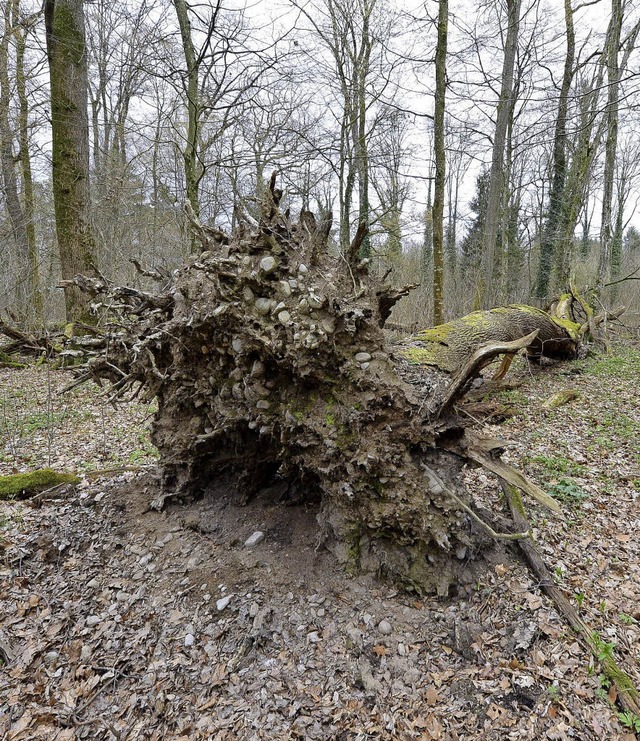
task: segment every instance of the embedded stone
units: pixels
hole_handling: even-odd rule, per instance
[[[313,293],[310,293],[307,299],[309,306],[313,309],[317,309],[321,308],[324,303],[324,298],[320,297]]]
[[[265,315],[269,313],[273,305],[273,300],[262,297],[256,299],[255,304],[256,311],[261,315]]]
[[[288,281],[283,280],[278,282],[278,289],[283,296],[287,297],[291,296],[292,291],[292,287]]]
[[[265,273],[269,273],[274,271],[278,265],[277,261],[274,257],[270,256],[265,256],[267,257],[262,258],[260,262],[260,266],[261,270]]]

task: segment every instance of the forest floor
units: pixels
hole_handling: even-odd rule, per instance
[[[172,505],[163,514],[150,510],[152,478],[119,467],[152,467],[155,455],[146,431],[152,408],[132,402],[113,410],[96,388],[85,386],[61,397],[56,392],[70,381],[69,373],[44,367],[0,371],[0,474],[45,467],[82,472],[83,482],[35,501],[0,502],[0,672],[0,739],[247,739],[446,739],[633,739],[633,718],[618,715],[613,692],[592,659],[512,552],[497,550],[477,584],[453,599],[409,596],[369,577],[348,575],[320,548],[313,508],[277,505],[265,494],[243,506],[229,495]],[[640,687],[640,349],[619,343],[614,353],[539,369],[516,363],[506,380],[523,384],[496,397],[513,412],[502,424],[488,424],[492,433],[510,442],[507,457],[524,468],[563,504],[563,516],[551,516],[530,505],[535,535],[545,559],[585,619]],[[495,480],[470,470],[469,486],[479,504],[504,510]],[[544,409],[543,402],[560,390],[576,390],[578,398],[556,409]],[[245,541],[257,531],[265,537],[251,548]]]

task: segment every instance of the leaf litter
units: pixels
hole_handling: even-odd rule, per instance
[[[66,373],[44,367],[0,371],[0,475],[46,466],[88,474],[81,483],[36,502],[0,502],[0,737],[10,739],[477,739],[634,739],[634,734],[619,721],[610,687],[524,567],[507,552],[500,553],[481,579],[452,599],[416,598],[369,577],[345,575],[318,545],[315,511],[309,506],[277,506],[259,496],[245,507],[229,495],[173,504],[165,513],[152,512],[154,451],[145,432],[153,407],[131,403],[111,409],[97,388],[83,387],[61,397],[56,392],[69,381]],[[623,346],[615,356],[561,364],[543,371],[520,365],[521,389],[505,394],[517,413],[491,431],[512,443],[506,455],[532,473],[563,504],[564,516],[551,518],[533,506],[530,513],[536,539],[557,580],[636,682],[640,685],[640,548],[638,544],[640,464],[636,433],[640,428],[640,352]],[[480,504],[502,510],[497,485],[483,473],[468,471],[468,486]],[[562,407],[546,409],[543,401],[564,390],[577,390],[578,397]],[[257,533],[264,534],[253,546],[245,545]]]

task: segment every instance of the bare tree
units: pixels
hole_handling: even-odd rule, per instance
[[[640,29],[640,23],[636,24],[625,41],[625,46],[622,61],[619,60],[619,54],[624,17],[628,4],[627,0],[611,0],[611,17],[607,37],[606,55],[607,77],[607,95],[606,118],[607,135],[605,145],[604,181],[603,186],[600,248],[597,282],[599,287],[603,284],[611,263],[612,251],[612,240],[616,230],[612,222],[614,182],[618,141],[618,129],[620,86],[621,74],[627,64],[629,56],[635,45]],[[621,233],[617,239],[621,241]],[[619,256],[619,248],[615,249]]]
[[[51,92],[53,187],[57,238],[63,279],[71,279],[78,273],[90,274],[94,272],[95,252],[90,223],[89,161],[87,99],[88,81],[83,0],[45,0],[45,21]],[[89,321],[87,296],[70,283],[65,286],[66,315],[69,321]]]
[[[504,169],[504,159],[508,132],[514,109],[513,90],[514,69],[518,44],[521,8],[521,0],[506,0],[507,10],[507,33],[505,43],[501,80],[501,88],[497,106],[495,132],[493,138],[493,142],[488,195],[483,237],[483,278],[484,284],[480,292],[484,296],[489,295],[496,274],[500,275],[502,268],[502,256],[496,247],[500,221],[500,210],[505,186]]]
[[[434,112],[434,151],[435,169],[433,215],[433,290],[434,324],[441,324],[444,320],[444,244],[443,223],[445,188],[445,128],[446,66],[448,23],[448,0],[439,0],[439,9],[437,27],[437,41],[435,61],[436,82]]]
[[[28,147],[28,113],[26,93],[24,59],[25,45],[19,0],[11,0],[3,6],[3,30],[0,39],[0,169],[2,174],[3,188],[18,263],[21,267],[20,275],[15,281],[18,314],[37,321],[41,319],[42,303],[38,273],[38,261],[33,220],[33,188]],[[12,89],[10,69],[12,52],[15,71],[15,94],[17,105],[13,105],[14,93]],[[22,187],[20,192],[18,173],[15,166],[19,161],[22,165],[21,172]],[[12,110],[16,112],[15,126],[11,116]]]

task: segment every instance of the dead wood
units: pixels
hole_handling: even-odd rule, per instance
[[[596,632],[589,627],[558,586],[554,582],[553,577],[540,555],[532,538],[518,539],[517,543],[528,565],[543,590],[552,600],[560,614],[577,634],[600,665],[602,670],[617,690],[617,699],[623,709],[640,717],[640,694],[626,672],[620,668],[613,655],[610,644],[605,643]],[[503,480],[502,485],[513,519],[516,530],[531,530],[518,489]]]
[[[221,483],[233,482],[242,501],[270,487],[317,509],[324,544],[348,567],[385,574],[409,588],[446,594],[452,582],[472,577],[473,561],[499,534],[477,516],[461,483],[461,468],[470,461],[515,484],[555,512],[559,506],[537,486],[500,460],[501,442],[469,435],[470,417],[457,414],[454,405],[487,362],[525,347],[534,356],[575,354],[578,338],[573,326],[532,307],[512,306],[485,313],[490,319],[459,320],[464,331],[447,334],[447,363],[423,363],[426,344],[444,344],[423,332],[390,351],[382,328],[394,303],[411,289],[380,285],[356,257],[365,232],[359,229],[346,255],[335,255],[317,240],[328,233],[305,214],[297,224],[278,208],[281,196],[273,177],[263,201],[261,218],[228,236],[190,216],[204,250],[173,275],[167,290],[154,294],[110,285],[103,279],[78,279],[112,318],[113,335],[102,354],[90,360],[85,371],[98,381],[109,380],[112,400],[128,392],[158,399],[158,409],[152,425],[152,440],[162,456],[162,487],[153,501],[160,509],[170,498],[216,492]]]

